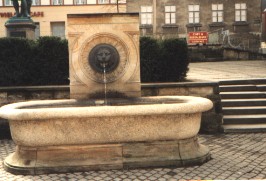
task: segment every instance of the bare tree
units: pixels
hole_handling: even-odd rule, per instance
[[[116,0],[117,9],[117,13],[119,13],[119,0]]]
[[[117,12],[118,14],[119,12],[119,4],[124,3],[126,3],[126,0],[116,0]]]

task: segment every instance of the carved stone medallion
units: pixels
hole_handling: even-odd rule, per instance
[[[87,78],[100,83],[108,83],[113,82],[123,76],[127,68],[128,60],[128,50],[126,44],[119,38],[115,35],[109,34],[99,34],[87,40],[82,49],[80,57],[81,58],[80,63],[81,69],[86,77]],[[102,75],[105,69],[105,77]],[[86,83],[86,81],[83,82]]]
[[[114,46],[107,44],[98,44],[93,48],[89,54],[88,61],[89,59],[89,63],[93,70],[94,70],[100,73],[104,73],[102,72],[108,73],[114,71],[117,67],[119,63],[119,58],[120,60],[119,54]]]

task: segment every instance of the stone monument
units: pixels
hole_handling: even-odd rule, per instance
[[[104,92],[109,96],[108,92],[118,92],[130,97],[140,97],[140,83],[139,48],[139,17],[137,13],[124,13],[113,14],[82,14],[68,15],[68,27],[70,60],[70,94],[71,98],[78,99],[91,98],[95,93]]]
[[[19,11],[19,5],[18,0],[13,0],[13,4],[15,11],[15,16],[11,17],[5,24],[7,31],[7,37],[18,37],[31,39],[35,39],[35,30],[36,26],[30,16],[30,10],[32,1],[30,0],[21,0],[21,7]]]
[[[112,14],[78,14],[68,15],[68,29],[70,74],[70,95],[72,99],[60,100],[47,100],[24,102],[3,106],[0,110],[0,117],[8,119],[12,137],[16,146],[16,151],[8,156],[3,163],[5,170],[15,174],[36,174],[70,172],[81,171],[154,167],[164,167],[196,165],[204,163],[210,159],[210,151],[207,147],[199,143],[197,136],[200,126],[202,112],[210,110],[213,106],[211,101],[204,98],[185,96],[177,96],[141,97],[139,47],[139,17],[137,13],[114,13]],[[93,97],[100,92],[101,98]],[[109,92],[116,94],[110,98]],[[128,98],[120,98],[120,94]]]

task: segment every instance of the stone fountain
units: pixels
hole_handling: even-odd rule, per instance
[[[212,108],[212,102],[204,98],[184,96],[141,97],[139,58],[139,15],[135,13],[120,14],[80,14],[68,15],[68,24],[70,75],[70,100],[57,100],[35,101],[17,103],[4,106],[0,109],[0,116],[9,120],[12,137],[17,146],[15,152],[7,157],[4,162],[4,168],[8,171],[15,174],[37,174],[82,171],[149,167],[182,166],[201,164],[210,159],[210,151],[206,146],[199,144],[197,137],[201,120],[201,113]]]

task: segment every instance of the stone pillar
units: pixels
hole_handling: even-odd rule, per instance
[[[35,30],[36,26],[32,19],[31,18],[23,17],[13,17],[9,19],[5,24],[7,32],[7,37],[18,37],[30,39],[34,40],[35,38]]]
[[[133,97],[139,97],[141,94],[140,80],[139,39],[139,17],[138,13],[111,13],[107,14],[76,14],[68,15],[68,29],[70,72],[70,98],[80,99],[95,98],[94,95],[99,94],[97,98],[102,96],[104,98],[103,94],[107,95],[107,98],[124,96]]]

